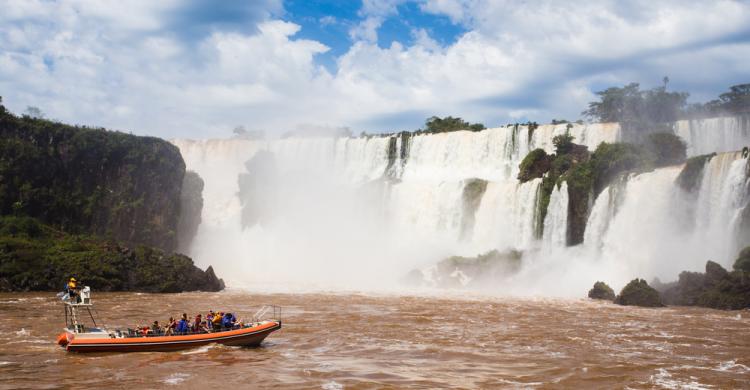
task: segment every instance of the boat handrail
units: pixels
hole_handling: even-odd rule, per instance
[[[252,320],[253,323],[257,323],[263,321],[268,314],[272,315],[271,320],[281,321],[281,314],[282,308],[279,306],[271,304],[264,305],[253,315]]]

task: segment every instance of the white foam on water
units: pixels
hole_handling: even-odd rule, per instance
[[[339,390],[344,389],[344,386],[334,381],[330,381],[321,385],[321,388],[325,390]]]
[[[190,375],[186,373],[173,373],[164,379],[162,382],[169,385],[178,385],[186,380],[186,379],[190,377]]]
[[[718,371],[725,371],[737,373],[741,373],[750,372],[750,367],[736,362],[736,359],[720,363],[716,369]]]

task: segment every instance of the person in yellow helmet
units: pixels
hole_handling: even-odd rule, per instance
[[[71,300],[71,302],[76,303],[78,302],[78,287],[76,279],[73,277],[71,277],[66,287],[67,289],[68,294]]]

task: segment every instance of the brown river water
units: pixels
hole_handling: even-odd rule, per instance
[[[180,352],[113,354],[68,354],[54,343],[63,326],[61,302],[50,293],[0,294],[0,388],[202,388],[242,389],[247,388],[604,388],[750,388],[750,311],[729,312],[695,308],[642,309],[586,300],[525,299],[472,296],[407,296],[347,293],[261,294],[232,291],[219,293],[150,294],[121,293],[95,293],[94,298],[101,318],[108,327],[132,327],[186,312],[191,316],[209,309],[232,311],[249,318],[261,304],[271,303],[283,306],[283,329],[272,334],[259,348],[208,346]]]

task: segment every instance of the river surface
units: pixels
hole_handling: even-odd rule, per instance
[[[750,388],[750,312],[674,307],[659,309],[642,309],[586,300],[524,299],[471,296],[408,296],[346,293],[262,294],[231,291],[219,293],[154,294],[102,293],[93,295],[101,317],[107,326],[132,327],[186,312],[191,315],[211,309],[237,312],[240,317],[250,317],[261,304],[272,303],[283,306],[283,329],[272,334],[258,349],[212,346],[177,352],[117,354],[71,354],[54,344],[63,326],[63,308],[53,293],[0,294],[0,388],[212,388],[219,386],[224,389],[265,388],[606,388]]]

